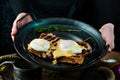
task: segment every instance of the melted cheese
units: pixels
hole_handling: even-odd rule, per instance
[[[75,41],[71,40],[62,40],[62,39],[58,41],[56,49],[53,53],[53,57],[54,59],[65,56],[66,57],[68,57],[76,55],[78,53],[82,53],[82,50],[85,49],[87,49],[83,46],[78,45]]]

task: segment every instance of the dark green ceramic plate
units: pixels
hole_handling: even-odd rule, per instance
[[[80,21],[70,19],[62,18],[49,18],[47,19],[43,19],[26,24],[18,33],[14,41],[14,46],[17,52],[21,57],[29,62],[33,63],[38,66],[50,69],[61,70],[66,70],[81,69],[86,68],[94,64],[99,61],[101,57],[103,57],[106,53],[105,43],[101,36],[99,32],[91,26],[87,24]],[[83,64],[77,65],[79,64],[74,64],[76,65],[61,63],[53,64],[51,61],[40,58],[28,52],[27,48],[27,44],[33,39],[39,36],[41,32],[51,32],[55,34],[61,38],[66,39],[78,40],[82,40],[87,42],[92,46],[93,52],[88,56],[86,58]]]

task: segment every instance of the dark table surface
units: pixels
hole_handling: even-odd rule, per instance
[[[89,75],[90,78],[96,77],[93,75],[95,75],[102,78],[103,76],[102,74],[98,75],[94,74],[97,72],[93,73],[97,68],[101,67],[105,67],[111,70],[113,70],[113,67],[115,66],[112,66],[111,68],[111,64],[109,64],[104,63],[100,61],[101,62],[99,62],[96,64],[84,70],[85,69],[81,70],[73,70],[69,71],[71,70],[67,71],[60,71],[50,70],[43,68],[42,69],[42,80],[78,80],[82,79],[80,80],[85,80],[84,78],[87,76],[88,77],[87,73],[88,74],[93,76],[90,77]],[[2,67],[0,65],[0,71],[0,75],[4,77],[4,78],[3,80],[14,80],[13,77],[13,67],[10,63],[8,66],[8,64]],[[106,56],[101,59],[109,58],[107,57],[112,58],[116,58],[116,60],[118,56],[119,58],[120,53],[116,52],[113,52],[106,55]],[[115,80],[119,80],[119,79],[116,75]],[[101,79],[104,80],[111,80],[109,79]],[[105,74],[103,73],[107,73],[103,71],[102,73]],[[91,79],[94,80],[99,80],[97,79]],[[112,64],[112,65],[117,65],[116,64]],[[39,75],[41,72],[38,72]],[[112,56],[109,54],[113,54]],[[3,71],[1,71],[2,70],[3,68]],[[31,72],[30,74],[32,74]],[[110,77],[109,75],[108,77]],[[87,80],[89,79],[85,79]],[[90,73],[92,74],[89,74]],[[0,79],[1,80],[3,79]]]

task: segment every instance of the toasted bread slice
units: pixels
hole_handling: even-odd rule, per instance
[[[76,57],[77,56],[66,57],[62,57],[58,59],[58,62],[68,63],[75,64],[82,64],[84,61],[85,57],[81,55],[82,56]]]
[[[56,60],[57,62],[55,63],[60,62],[64,63],[77,64],[82,64],[83,63],[86,56],[90,54],[90,50],[91,48],[87,50],[86,50],[81,53],[77,55],[68,57],[64,56],[61,57],[56,59],[53,58],[53,54],[52,54],[54,50],[53,49],[48,52],[44,52],[36,51],[31,48],[29,44],[28,45],[28,51],[36,55],[37,56],[42,58]],[[48,42],[49,40],[51,44],[55,46],[56,46],[57,42],[57,40],[58,42],[60,38],[57,36],[51,33],[41,33],[39,37],[39,38],[48,40]],[[91,47],[90,46],[87,42],[80,42],[76,41],[78,44],[83,46],[87,48]]]

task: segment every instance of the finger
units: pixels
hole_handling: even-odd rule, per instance
[[[28,13],[20,13],[16,18],[13,23],[11,34],[12,40],[14,41],[15,36],[17,33],[16,25],[18,24],[18,28],[20,28],[24,26],[26,24],[32,21],[32,17],[29,15],[28,15],[27,14]],[[24,19],[20,20],[22,21],[16,22],[19,20],[26,15],[28,16],[26,16]]]
[[[34,20],[32,18],[29,14],[25,13],[21,13],[21,14],[17,16],[16,20],[18,25],[18,28],[20,28],[24,26],[26,24]]]
[[[113,42],[105,45],[109,45],[108,51],[110,52],[115,48],[115,44]]]
[[[16,25],[17,21],[23,16],[27,14],[25,13],[20,13],[16,18],[13,23],[13,24],[11,32],[11,36],[13,41],[14,41],[14,38],[17,32]]]
[[[99,29],[99,30],[101,33],[103,29],[106,28],[111,28],[113,30],[114,29],[114,25],[112,23],[108,23],[104,25]]]
[[[17,32],[16,25],[16,19],[13,23],[13,26],[11,32],[11,36],[13,41],[14,41],[14,37]]]
[[[112,51],[111,48],[108,48],[108,52],[111,52]]]
[[[115,43],[112,42],[110,46],[111,50],[115,48]]]

